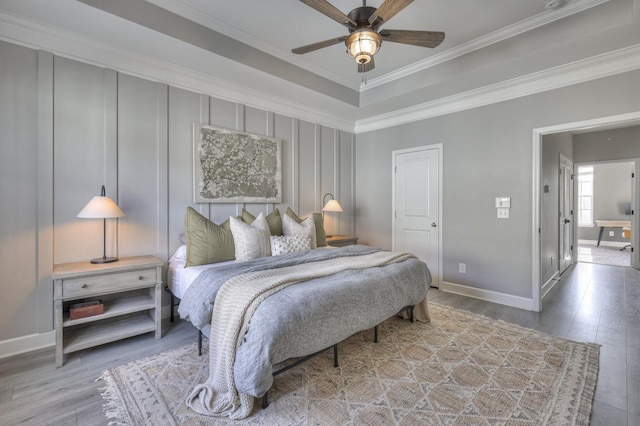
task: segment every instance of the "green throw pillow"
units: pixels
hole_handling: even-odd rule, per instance
[[[323,218],[321,213],[317,212],[312,213],[314,223],[316,230],[316,243],[317,247],[323,247],[327,246],[326,235],[323,224]],[[294,211],[289,208],[287,208],[286,214],[297,222],[297,223],[301,223],[303,221]]]
[[[187,211],[185,217],[185,231],[187,250],[187,267],[231,260],[235,260],[235,248],[233,236],[230,227],[229,219],[220,225],[214,223],[191,207],[187,207]]]
[[[273,236],[282,236],[283,234],[282,220],[278,209],[276,207],[270,214],[265,217],[270,229],[270,234]],[[242,221],[250,225],[255,221],[256,217],[252,214],[243,208],[241,215]]]

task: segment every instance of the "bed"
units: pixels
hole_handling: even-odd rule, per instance
[[[240,419],[250,414],[255,398],[262,398],[265,406],[267,392],[273,382],[274,367],[289,359],[309,356],[333,346],[337,364],[337,344],[357,332],[374,328],[385,320],[407,309],[412,314],[415,305],[417,320],[429,320],[425,296],[432,280],[426,264],[408,253],[394,253],[365,246],[351,246],[336,248],[314,248],[323,237],[318,233],[312,248],[272,256],[274,233],[261,213],[257,218],[249,217],[245,224],[238,218],[230,217],[236,251],[228,250],[220,256],[221,243],[229,240],[226,224],[215,225],[188,209],[184,230],[193,229],[191,219],[198,222],[197,232],[201,232],[203,223],[216,238],[216,244],[207,244],[202,255],[223,257],[214,262],[199,264],[189,263],[194,250],[188,254],[182,246],[169,261],[168,286],[173,296],[180,299],[178,311],[181,318],[189,321],[209,339],[210,376],[206,383],[197,386],[187,400],[189,407],[202,414]],[[308,229],[286,229],[296,225],[288,217],[278,218],[286,238],[299,239],[309,244],[310,234],[301,237],[300,232],[316,233],[309,217],[305,219]],[[260,234],[247,250],[254,250],[267,240],[265,250],[245,257],[245,241],[253,238],[249,231]],[[187,239],[195,247],[199,240],[206,240],[193,232]],[[271,238],[271,250],[267,247]]]

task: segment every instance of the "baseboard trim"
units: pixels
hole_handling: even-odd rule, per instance
[[[0,342],[0,359],[44,348],[55,346],[55,333],[53,330],[48,332],[28,335],[1,341]]]
[[[553,275],[548,281],[544,283],[541,289],[541,299],[545,299],[544,298],[549,291],[557,284],[559,277],[559,271],[556,271]]]
[[[23,336],[2,341],[0,341],[0,359],[49,347],[55,346],[55,331],[53,330],[47,332]],[[164,305],[161,310],[161,318],[166,319],[170,317],[170,305]]]
[[[534,311],[533,306],[533,299],[520,297],[498,292],[468,286],[444,281],[440,285],[440,290],[491,302],[509,306],[525,310]]]

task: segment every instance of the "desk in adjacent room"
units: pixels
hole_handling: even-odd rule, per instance
[[[600,228],[599,230],[597,243],[597,247],[599,247],[604,229],[605,227],[612,228],[631,228],[631,221],[615,220],[596,220],[596,226]]]

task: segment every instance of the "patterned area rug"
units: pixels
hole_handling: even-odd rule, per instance
[[[481,316],[431,303],[432,322],[427,324],[392,318],[379,326],[380,343],[373,343],[373,330],[356,334],[339,345],[340,367],[333,368],[333,351],[329,350],[277,377],[269,393],[270,406],[262,411],[258,399],[250,417],[241,422],[198,415],[185,406],[186,396],[195,385],[204,382],[208,376],[208,353],[199,358],[194,343],[105,371],[100,378],[107,384],[102,390],[107,417],[118,424],[161,424],[165,425],[244,424],[282,425],[286,424],[431,425],[588,425],[599,369],[599,345],[577,343]]]

